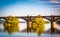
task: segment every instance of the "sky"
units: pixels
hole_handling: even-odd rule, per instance
[[[30,15],[30,16],[43,15],[60,15],[60,0],[56,1],[58,0],[53,1],[55,0],[0,0],[0,16],[7,16],[11,15],[16,16],[25,16]]]

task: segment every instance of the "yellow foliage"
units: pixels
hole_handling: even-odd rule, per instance
[[[38,35],[42,33],[43,31],[44,33],[45,27],[44,29],[44,24],[46,24],[46,23],[41,16],[39,17],[38,15],[35,19],[34,17],[34,21],[33,19],[29,24],[31,25],[29,25],[32,31],[36,32]]]
[[[5,30],[7,30],[8,33],[11,34],[14,32],[20,31],[19,30],[19,25],[18,27],[19,22],[18,18],[12,17],[13,16],[8,16],[8,19],[4,22],[4,26]]]

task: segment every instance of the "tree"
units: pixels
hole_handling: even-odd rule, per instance
[[[41,16],[38,16],[32,20],[29,24],[31,24],[29,26],[33,32],[35,32],[39,35],[44,32],[45,28],[44,29],[44,24],[46,24],[46,21],[44,20],[43,19]]]
[[[11,33],[19,31],[19,25],[18,27],[19,22],[18,18],[16,18],[12,16],[8,16],[8,18],[4,23],[4,27],[6,31],[10,34],[13,34]]]

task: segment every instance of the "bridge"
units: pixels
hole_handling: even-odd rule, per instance
[[[60,15],[55,16],[57,15],[52,15],[50,16],[41,16],[44,18],[50,21],[51,23],[51,34],[56,32],[53,27],[53,22],[59,19],[60,19]],[[32,16],[26,15],[28,16],[15,16],[13,17],[24,19],[27,23],[27,33],[31,32],[29,28],[29,22],[34,18],[38,16]],[[6,21],[7,17],[0,17],[0,19],[5,19]]]

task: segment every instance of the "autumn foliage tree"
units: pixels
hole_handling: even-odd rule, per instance
[[[10,34],[12,34],[14,32],[18,32],[19,30],[19,25],[18,27],[19,22],[18,18],[16,18],[12,16],[8,16],[7,20],[5,21],[3,27],[4,25],[5,30]]]
[[[40,16],[35,17],[37,18],[33,18],[33,19],[29,24],[30,29],[31,27],[31,31],[35,32],[39,35],[44,32],[45,28],[44,26],[47,22]]]

